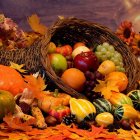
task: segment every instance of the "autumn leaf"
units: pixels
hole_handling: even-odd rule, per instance
[[[47,31],[47,27],[44,25],[40,23],[40,18],[35,14],[34,14],[28,18],[28,22],[33,31],[34,31],[41,34],[41,35],[45,35]]]
[[[15,117],[11,114],[6,115],[3,119],[3,121],[7,124],[9,128],[18,130],[27,131],[31,131],[32,130],[32,126],[31,125],[35,124],[35,120],[33,119],[31,119],[25,122],[22,122],[20,118],[19,117]]]
[[[48,86],[44,84],[46,83],[45,82],[43,78],[39,75],[38,77],[34,77],[33,75],[25,75],[24,78],[25,82],[26,82],[28,87],[32,89],[33,92],[35,97],[38,98],[42,97],[41,96],[41,93],[45,93],[42,91]]]
[[[20,65],[10,61],[10,67],[17,70],[18,71],[22,73],[26,73],[28,71],[23,69],[23,68],[25,64],[22,64]]]
[[[112,91],[119,92],[119,90],[115,83],[111,81],[112,82],[109,82],[98,80],[99,84],[97,84],[95,88],[92,90],[96,92],[101,92],[101,93],[104,97],[106,99],[110,99],[111,95],[112,95]]]

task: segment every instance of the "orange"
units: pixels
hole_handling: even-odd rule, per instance
[[[8,66],[0,65],[0,89],[2,90],[6,90],[10,92],[15,96],[16,94],[20,93],[23,88],[24,82],[24,81],[21,75],[14,69]]]
[[[116,71],[110,73],[106,76],[105,80],[108,82],[114,82],[114,83],[118,88],[120,92],[125,90],[127,87],[128,83],[128,79],[125,73]]]
[[[70,68],[70,69],[65,70],[61,77],[62,81],[63,81],[69,86],[74,89],[78,91],[82,91],[84,84],[86,80],[84,73],[78,69],[74,68]]]

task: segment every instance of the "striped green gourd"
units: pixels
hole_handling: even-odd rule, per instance
[[[134,91],[130,91],[128,94],[128,97],[130,97],[133,103],[135,109],[140,111],[140,90],[132,90]]]
[[[95,106],[97,114],[105,112],[112,112],[112,107],[111,103],[107,100],[103,98],[97,98],[99,99],[95,99],[93,102],[94,107]]]

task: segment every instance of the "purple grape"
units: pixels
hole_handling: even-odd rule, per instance
[[[95,81],[91,81],[89,84],[89,86],[93,88],[95,85]]]
[[[89,86],[89,87],[86,88],[87,93],[88,92],[92,91],[93,88]]]
[[[91,73],[91,75],[90,80],[94,80],[92,81],[96,80],[95,74],[93,73]]]
[[[86,81],[85,84],[86,88],[87,87],[90,85],[90,81]]]
[[[85,77],[88,79],[90,79],[92,74],[90,71],[86,71],[85,73]]]
[[[104,77],[100,72],[96,71],[95,73],[96,79],[103,80]]]

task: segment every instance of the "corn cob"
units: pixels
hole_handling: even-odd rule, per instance
[[[36,101],[34,101],[31,107],[31,111],[32,115],[36,118],[36,126],[41,129],[45,129],[47,126],[46,122],[45,124],[45,119],[39,107],[37,106]]]

